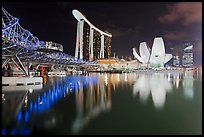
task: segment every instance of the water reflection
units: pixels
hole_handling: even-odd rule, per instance
[[[89,84],[85,86],[87,88],[83,88],[82,83],[79,84],[79,89],[75,91],[76,101],[77,114],[76,118],[73,123],[72,128],[72,133],[75,134],[79,133],[84,127],[88,125],[88,123],[96,117],[98,117],[101,113],[105,113],[110,111],[112,107],[111,94],[111,92],[117,92],[120,84],[124,88],[129,85],[125,85],[127,84],[131,85],[136,79],[136,74],[132,74],[130,75],[126,73],[122,74],[111,74],[105,73],[99,74],[101,73],[97,73],[95,74],[91,74],[93,75],[97,78],[96,83],[93,83],[89,81]]]
[[[172,90],[172,86],[171,82],[168,81],[168,77],[165,74],[161,73],[155,73],[151,74],[142,74],[135,83],[133,87],[133,95],[135,96],[139,93],[140,98],[143,102],[147,100],[151,92],[152,99],[155,107],[158,108],[159,108],[163,107],[166,99],[166,93],[171,91]]]
[[[37,91],[42,89],[44,87],[41,85],[27,85],[25,86],[2,86],[2,118],[4,119],[2,123],[4,127],[5,126],[8,126],[11,122],[12,124],[15,120],[19,120],[18,121],[22,119],[22,114],[21,110],[22,108],[27,106],[28,100],[28,94],[33,92],[33,90],[35,90]],[[2,135],[9,134],[13,135],[18,134],[29,134],[31,133],[31,129],[29,128],[24,128],[24,127],[19,129],[15,128],[11,128],[8,132],[8,129],[2,129]],[[25,116],[25,120],[28,120],[28,114],[26,111]]]
[[[94,84],[94,83],[89,82],[88,86],[88,90],[83,91],[83,87],[82,83],[79,83],[79,90],[76,90],[75,94],[76,98],[77,115],[75,120],[72,126],[72,131],[74,134],[79,132],[84,126],[90,122],[90,120],[98,116],[101,112],[105,112],[111,109],[111,96],[110,83],[108,86],[108,82],[107,75],[108,74],[104,75],[104,80],[100,79]],[[110,87],[106,89],[106,86]]]
[[[170,77],[172,76],[173,81],[173,85],[177,88],[179,87],[180,82],[182,79],[182,71],[174,71],[173,73],[169,73]]]
[[[126,74],[128,73],[120,74],[92,74],[88,76],[79,76],[57,77],[50,77],[45,79],[46,83],[43,88],[43,90],[40,90],[29,88],[24,91],[18,92],[4,92],[10,89],[3,88],[2,100],[3,106],[2,112],[4,121],[3,124],[2,134],[22,134],[22,132],[29,134],[36,131],[41,130],[49,132],[59,126],[68,132],[61,134],[77,134],[87,127],[90,122],[101,115],[111,111],[112,107],[112,98],[117,96],[117,92],[122,91],[129,92],[133,92],[133,96],[139,96],[139,100],[144,104],[150,98],[153,104],[156,109],[160,108],[161,109],[165,106],[165,102],[168,94],[172,93],[176,89],[182,89],[181,86],[183,86],[183,92],[186,97],[193,99],[194,97],[194,73],[190,71],[183,72],[177,71],[176,72],[158,73],[134,73]],[[70,115],[72,116],[68,122],[69,123],[64,122]],[[69,101],[74,103],[70,104],[69,105]],[[71,111],[72,106],[74,109]],[[64,125],[70,125],[68,127]],[[68,108],[70,111],[67,111]]]
[[[181,85],[180,86],[180,81],[182,81],[182,83],[184,94],[187,98],[189,98],[193,99],[194,95],[194,79],[193,77],[194,71],[173,71],[175,72],[161,73],[147,73],[139,74],[138,78],[135,82],[133,86],[133,96],[137,96],[139,93],[139,95],[141,102],[146,102],[151,93],[151,95],[153,103],[156,108],[163,108],[163,107],[165,104],[166,98],[166,94],[172,91],[174,86],[177,90]]]
[[[193,72],[191,71],[186,71],[183,76],[184,77],[183,84],[184,90],[184,94],[187,98],[191,98],[191,100],[194,96],[194,88],[193,84],[194,86],[193,79],[194,81],[193,76]]]

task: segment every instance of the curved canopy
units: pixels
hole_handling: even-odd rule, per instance
[[[112,35],[104,32],[99,29],[89,22],[88,19],[86,19],[84,15],[80,12],[78,10],[74,9],[72,12],[73,16],[79,21],[84,20],[87,24],[88,22],[88,25],[92,28],[93,28],[101,34],[104,35],[111,37],[112,37]]]

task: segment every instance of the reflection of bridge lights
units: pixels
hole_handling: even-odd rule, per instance
[[[10,133],[10,135],[16,135],[17,133],[17,129],[15,128],[13,128]]]
[[[32,112],[33,104],[32,100],[31,102],[30,100],[30,105],[29,109],[30,107],[30,112]]]
[[[25,99],[24,104],[25,102],[25,107],[27,107],[28,101],[28,96],[26,96]]]
[[[29,89],[29,93],[33,93],[33,89]]]
[[[38,103],[40,103],[40,95],[38,95]]]
[[[25,117],[25,121],[28,122],[29,116],[29,114],[27,110],[26,109]]]
[[[6,129],[2,129],[2,135],[6,135],[7,134],[7,130]]]
[[[80,99],[83,92],[83,86],[85,86],[91,82],[91,83],[96,84],[96,78],[92,77],[90,79],[86,79],[86,81],[80,77],[80,81],[77,80],[78,78],[77,76],[76,80],[74,78],[70,83],[70,79],[67,80],[65,79],[66,82],[56,81],[56,84],[50,88],[49,87],[48,91],[44,91],[43,94],[38,94],[37,96],[37,100],[35,101],[31,101],[26,95],[25,100],[25,104],[26,102],[28,103],[28,107],[25,111],[21,112],[21,110],[16,117],[17,121],[22,122],[28,122],[30,117],[31,112],[35,114],[36,113],[41,113],[46,110],[48,110],[54,105],[61,99],[63,98],[63,94],[65,98],[68,94],[68,90],[70,90],[70,92],[78,91],[78,84],[81,85],[82,92],[78,92],[76,93],[80,94]],[[54,123],[56,122],[55,118],[54,120],[53,119]],[[19,134],[19,131],[17,131],[17,134]],[[66,95],[66,91],[67,89],[67,93]],[[3,93],[2,96],[4,96]],[[71,83],[73,84],[70,84]],[[23,118],[23,121],[22,120]]]
[[[2,100],[6,100],[5,97],[4,93],[3,95],[2,93]]]
[[[37,103],[34,103],[34,112],[38,111],[37,110]]]
[[[2,129],[2,135],[30,135],[31,133],[31,129],[27,128],[19,128],[21,129],[12,128],[10,131],[10,132],[5,129]]]
[[[22,118],[22,113],[23,112],[19,111],[17,117],[18,122],[20,122]]]

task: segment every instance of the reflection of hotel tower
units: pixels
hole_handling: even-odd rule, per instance
[[[97,82],[95,85],[93,82],[89,82],[88,89],[90,90],[85,90],[83,87],[83,83],[80,82],[78,83],[79,87],[75,92],[76,100],[77,115],[72,126],[72,131],[73,133],[77,133],[83,128],[85,124],[89,123],[94,117],[98,116],[101,112],[109,110],[111,107],[111,92],[110,83],[108,87],[105,86],[104,81],[97,81]]]
[[[84,79],[82,83],[82,81],[78,81],[78,86],[75,90],[76,104],[77,115],[72,126],[72,131],[73,133],[77,133],[87,124],[94,118],[98,116],[101,112],[105,112],[111,109],[111,89],[112,87],[115,92],[115,88],[117,88],[119,84],[119,83],[123,83],[125,81],[128,83],[133,83],[136,77],[135,75],[128,77],[127,73],[121,76],[117,74],[98,74],[101,75],[100,79],[96,81],[96,83],[90,79]],[[83,84],[87,82],[86,81],[88,82],[88,86],[87,89],[83,87]]]

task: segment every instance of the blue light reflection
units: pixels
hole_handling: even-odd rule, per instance
[[[67,77],[63,80],[65,81],[57,81],[56,84],[47,90],[45,90],[43,94],[38,94],[36,99],[29,99],[28,101],[29,107],[27,107],[25,111],[19,111],[17,117],[17,119],[18,123],[22,123],[23,125],[22,116],[24,116],[25,123],[28,123],[32,113],[36,114],[40,114],[45,111],[47,110],[48,111],[56,104],[62,99],[63,95],[67,96],[76,90],[81,89],[78,87],[82,85],[81,84],[84,86],[88,85],[91,80],[92,83],[96,83],[97,78],[95,77],[91,77],[87,79],[87,77],[79,76],[75,76],[71,77]],[[31,132],[31,130],[27,129],[22,129],[17,133],[16,129],[12,129],[12,130],[11,134],[30,134]],[[2,134],[6,134],[6,130],[2,130]]]

